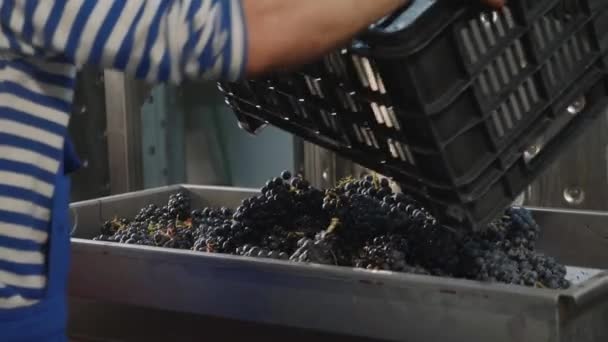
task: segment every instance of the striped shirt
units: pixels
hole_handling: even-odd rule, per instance
[[[71,109],[75,83],[75,74],[78,66],[88,64],[124,71],[141,79],[153,82],[169,81],[177,84],[184,79],[236,79],[243,74],[246,61],[246,33],[240,0],[0,0],[0,310],[29,306],[43,300],[47,283],[47,248],[55,177],[62,161],[64,141]]]

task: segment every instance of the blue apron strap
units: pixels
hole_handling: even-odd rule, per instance
[[[62,342],[67,341],[65,333],[67,322],[67,280],[69,267],[70,245],[69,233],[71,228],[69,221],[69,202],[70,184],[69,177],[65,175],[64,161],[62,162],[55,179],[55,183],[49,235],[47,258],[47,289],[45,298],[38,304],[31,307],[4,312],[0,317],[0,341],[41,342]],[[68,160],[72,157],[68,155]]]
[[[41,341],[66,341],[65,332],[68,317],[67,310],[67,283],[69,268],[70,250],[70,233],[72,225],[69,218],[69,207],[71,182],[67,174],[76,170],[79,165],[78,159],[75,154],[73,146],[67,137],[64,152],[64,159],[56,177],[55,186],[55,191],[51,216],[51,227],[49,239],[49,248],[47,256],[48,273],[47,286],[47,298],[54,303],[50,309],[54,317],[46,318],[53,321],[59,329]]]
[[[49,239],[48,264],[48,295],[51,296],[59,295],[65,292],[67,275],[69,266],[68,265],[70,249],[70,244],[69,235],[72,226],[69,219],[69,206],[70,184],[69,176],[65,175],[65,168],[57,174],[55,195],[53,201],[51,228]]]
[[[72,225],[69,218],[69,208],[71,183],[68,174],[78,169],[80,163],[75,153],[74,146],[67,136],[64,145],[64,159],[56,178],[55,184],[56,188],[53,200],[53,205],[51,217],[51,230],[49,239],[48,268],[48,294],[51,296],[65,294],[69,267],[70,243],[70,233]]]
[[[64,146],[64,159],[57,174],[55,184],[55,191],[51,216],[51,228],[49,238],[49,247],[47,257],[48,272],[47,287],[47,297],[51,305],[49,312],[53,317],[46,317],[50,321],[54,321],[49,327],[49,333],[55,327],[55,332],[50,334],[40,341],[67,341],[65,334],[67,322],[67,282],[69,269],[70,251],[70,233],[72,225],[69,218],[69,207],[71,182],[67,174],[76,170],[80,166],[72,143],[67,137]]]

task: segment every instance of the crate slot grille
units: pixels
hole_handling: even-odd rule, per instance
[[[355,101],[354,96],[357,94],[354,92],[346,92],[345,90],[341,89],[337,89],[336,93],[337,91],[338,98],[343,108],[350,111],[355,112],[359,112],[359,109],[356,102]]]
[[[401,125],[398,119],[395,111],[393,107],[388,107],[388,111],[390,118],[391,118],[394,125],[394,127],[397,131],[401,131]]]
[[[341,51],[337,51],[329,54],[323,58],[323,63],[326,69],[329,73],[334,75],[340,78],[348,77],[348,70],[346,65],[344,61],[344,56],[346,53],[345,49]]]
[[[500,55],[484,69],[477,79],[477,83],[483,94],[487,96],[498,94],[515,79],[528,64],[528,60],[521,47],[521,43],[518,39],[510,46],[506,48],[504,52]]]
[[[324,109],[320,109],[319,111],[319,115],[324,126],[328,129],[336,133],[341,133],[336,116],[338,115],[335,113],[330,113],[326,110]]]
[[[355,134],[355,136],[358,142],[363,144],[366,143],[362,134],[361,129],[357,124],[353,124],[353,130]]]
[[[384,104],[380,104],[374,101],[373,100],[370,104],[373,113],[377,123],[385,126],[392,129],[399,131],[401,130],[401,126],[397,119],[396,114],[393,107],[388,107]]]
[[[368,147],[372,147],[376,149],[380,149],[376,136],[372,129],[368,127],[362,127],[355,123],[353,125],[353,130],[356,138],[359,143],[367,145]]]
[[[370,105],[375,116],[376,120],[379,124],[385,124],[384,117],[383,118],[381,111],[380,113],[380,108],[377,102],[371,102],[371,104]]]
[[[385,105],[381,105],[380,108],[380,110],[388,128],[394,128],[394,126],[395,126],[387,108]]]
[[[510,131],[517,127],[518,123],[523,120],[526,116],[540,100],[538,94],[538,90],[533,78],[529,78],[516,89],[516,91],[512,92],[504,102],[500,104],[498,108],[490,113],[491,118],[498,137],[502,138]]]
[[[277,96],[276,92],[272,91],[272,89],[268,89],[271,90],[267,95],[266,98],[272,105],[278,107],[280,104],[279,100],[277,97]]]
[[[297,108],[299,109],[298,112],[303,118],[308,119],[309,119],[309,115],[305,105],[305,100],[303,99],[298,99],[297,104],[298,102],[298,106]]]
[[[335,132],[340,132],[340,129],[339,129],[336,117],[337,115],[336,113],[332,113],[330,116],[330,119],[331,125]]]
[[[415,166],[416,164],[413,155],[409,146],[393,139],[389,138],[387,142],[391,156],[396,159],[403,161]]]
[[[371,128],[366,128],[365,131],[369,136],[372,142],[372,146],[378,149],[380,148],[378,142],[378,141],[374,132]]]
[[[387,93],[383,78],[378,70],[377,66],[367,57],[360,56],[354,53],[351,57],[355,71],[360,82],[362,87],[369,89],[374,92],[378,92],[381,94],[385,94]]]
[[[319,112],[322,121],[326,128],[333,128],[331,123],[330,120],[330,115],[326,110],[322,109]]]
[[[297,117],[307,118],[307,114],[303,106],[304,102],[301,98],[299,101],[292,97],[289,97],[288,100],[290,104],[293,111],[294,116]]]
[[[480,61],[483,57],[505,37],[508,31],[515,28],[515,22],[510,8],[506,7],[500,12],[484,12],[478,18],[469,20],[466,26],[460,30],[460,35],[469,64],[475,64]]]
[[[570,74],[575,70],[578,65],[586,59],[592,51],[588,38],[583,34],[579,33],[567,41],[550,57],[544,68],[550,85],[556,86],[569,79]]]
[[[535,43],[540,47],[541,51],[547,48],[556,39],[562,36],[567,29],[580,18],[582,13],[579,7],[578,0],[574,0],[576,9],[565,9],[563,4],[559,4],[550,12],[534,24],[532,30]]]
[[[310,93],[314,96],[324,99],[325,95],[321,86],[322,79],[320,78],[314,78],[308,75],[304,75],[305,82],[307,86]]]

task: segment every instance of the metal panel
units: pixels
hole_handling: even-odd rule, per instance
[[[193,184],[231,184],[232,182],[228,160],[229,156],[225,148],[225,141],[218,123],[218,116],[225,113],[219,112],[225,108],[219,104],[216,83],[206,82],[186,82],[179,90],[184,113],[184,129],[183,142],[185,150],[185,156],[186,182]]]
[[[143,189],[142,154],[141,107],[147,96],[149,89],[145,84],[126,77],[121,73],[113,71],[105,71],[105,85],[107,120],[107,131],[109,158],[110,180],[110,189],[113,194]]]
[[[151,188],[171,184],[182,183],[186,181],[185,160],[185,114],[180,87],[165,85],[158,85],[152,89],[151,94],[144,103],[141,109],[143,169],[144,187]]]
[[[378,342],[378,339],[369,339],[350,336],[342,336],[303,329],[298,329],[273,325],[265,325],[206,316],[200,316],[163,310],[157,310],[108,302],[101,302],[71,298],[69,307],[70,311],[69,334],[70,340],[76,342],[99,342],[103,341],[114,342],[132,342],[136,341],[147,342],[190,342],[213,341],[223,342],[236,341],[249,341],[328,342]]]
[[[588,131],[555,162],[530,188],[526,195],[526,204],[539,207],[572,208],[584,210],[593,210],[608,211],[608,110],[605,115],[600,116]]]
[[[105,84],[107,99],[108,146],[111,194],[117,194],[157,186],[180,183],[237,185],[258,186],[284,169],[293,168],[292,137],[286,133],[276,130],[269,130],[256,140],[238,129],[237,122],[217,90],[217,84],[210,82],[186,82],[180,86],[162,85],[154,87],[149,95],[150,88],[117,72],[106,71]]]
[[[538,247],[549,255],[557,256],[561,261],[570,265],[574,265],[604,269],[608,269],[608,213],[602,212],[579,211],[535,208],[534,217],[542,227],[541,236]]]
[[[198,184],[218,184],[238,186],[261,187],[268,179],[277,175],[284,169],[293,169],[294,165],[293,148],[293,136],[270,126],[255,137],[238,128],[237,121],[230,108],[225,105],[224,98],[219,92],[215,83],[203,82],[201,83],[186,83],[179,88],[183,101],[182,106],[186,114],[185,135],[187,178],[187,183]]]
[[[294,143],[296,170],[300,173],[315,186],[324,188],[331,187],[343,178],[352,176],[358,177],[371,171],[351,161],[342,158],[333,152],[322,147],[306,142],[301,139],[296,139]]]
[[[608,328],[604,320],[608,312],[608,273],[591,270],[569,269],[571,279],[579,284],[568,290],[556,291],[444,278],[301,264],[147,247],[129,246],[74,239],[70,293],[71,297],[175,312],[197,316],[203,315],[316,330],[326,332],[392,340],[435,341],[598,341],[608,339]],[[80,203],[73,206],[79,217],[80,226],[76,236],[90,237],[103,218],[135,213],[136,209],[149,202],[160,203],[180,187],[170,187]],[[196,205],[233,206],[253,191],[244,189],[186,186],[191,193]],[[81,306],[78,311],[83,315],[95,310],[95,305]],[[579,213],[592,216],[599,222],[605,222],[608,217],[591,213]],[[564,225],[545,226],[550,236]],[[550,222],[581,222],[585,220],[568,221],[562,218]],[[570,258],[571,254],[557,254],[558,259]],[[538,218],[548,219],[553,213],[546,212]],[[577,234],[581,229],[573,229],[571,234]],[[586,243],[583,235],[577,242]]]
[[[73,141],[78,155],[82,163],[82,168],[72,176],[72,200],[78,201],[110,195],[106,125],[105,94],[103,72],[94,68],[84,68],[78,76],[73,109],[70,121],[69,134]]]

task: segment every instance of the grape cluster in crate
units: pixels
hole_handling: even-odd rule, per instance
[[[362,179],[345,179],[331,189],[317,189],[304,179],[295,177],[285,170],[281,176],[268,181],[259,195],[244,199],[238,208],[193,208],[187,193],[178,193],[170,196],[167,205],[160,207],[152,204],[145,207],[133,218],[116,218],[105,223],[95,240],[217,253],[300,262],[471,279],[556,289],[569,287],[565,267],[552,258],[535,251],[535,245],[540,229],[526,209],[512,208],[482,231],[472,231],[443,225],[435,219],[418,203],[409,196],[392,190],[388,179],[368,176]]]

